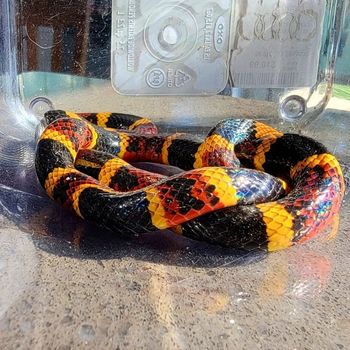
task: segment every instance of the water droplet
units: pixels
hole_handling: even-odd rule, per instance
[[[70,315],[66,315],[62,318],[61,323],[64,324],[68,324],[72,323],[73,319]]]
[[[20,329],[25,333],[27,333],[31,331],[32,329],[32,325],[31,321],[27,320],[25,320],[20,323]]]
[[[80,337],[83,341],[88,342],[92,341],[95,337],[95,332],[94,328],[90,325],[86,324],[84,324],[81,326],[80,333]]]

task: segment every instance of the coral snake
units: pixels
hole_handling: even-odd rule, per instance
[[[228,247],[244,248],[257,246],[272,251],[286,248],[309,239],[331,224],[340,209],[344,194],[344,180],[338,160],[321,144],[305,136],[283,133],[258,121],[243,119],[232,119],[224,120],[214,127],[203,141],[193,140],[186,134],[158,135],[156,126],[148,119],[117,113],[77,113],[62,111],[49,111],[45,116],[47,126],[41,135],[36,149],[36,173],[41,184],[52,199],[72,210],[82,218],[106,227],[119,234],[136,234],[168,229],[190,238]],[[169,177],[137,168],[128,163],[142,161],[171,165],[184,169],[181,173]]]

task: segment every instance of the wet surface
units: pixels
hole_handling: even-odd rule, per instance
[[[8,163],[2,176],[0,191],[0,282],[3,287],[0,293],[0,342],[2,348],[111,349],[350,349],[350,246],[349,195],[344,203],[338,232],[334,227],[307,244],[269,255],[262,251],[234,251],[196,242],[176,236],[169,232],[144,235],[130,238],[117,237],[90,224],[84,223],[48,200],[38,187],[35,177],[29,175],[32,164],[29,144],[23,147],[28,155],[22,174]],[[349,113],[329,111],[310,127],[307,134],[317,137],[339,156],[344,164],[350,164],[348,155],[350,119]]]

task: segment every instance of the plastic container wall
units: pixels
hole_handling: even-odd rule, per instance
[[[315,118],[324,108],[331,95],[336,49],[338,43],[344,5],[343,1],[304,1],[297,4],[293,1],[260,2],[219,0],[215,2],[204,1],[155,2],[135,1],[130,3],[122,0],[89,2],[80,0],[73,5],[66,1],[56,1],[48,7],[44,1],[23,0],[4,4],[4,14],[7,18],[4,32],[12,51],[6,70],[12,73],[12,92],[27,114],[41,115],[45,109],[56,108],[84,111],[89,110],[118,110],[150,115],[159,120],[166,119],[167,124],[179,124],[178,118],[184,117],[199,118],[201,125],[204,114],[199,106],[204,106],[205,112],[212,99],[178,98],[167,98],[166,95],[214,95],[219,92],[248,100],[271,102],[277,122],[284,119],[295,123],[304,124]],[[121,93],[131,95],[163,95],[162,104],[163,110],[159,112],[159,98],[138,99],[121,96],[113,89],[112,85]],[[226,100],[231,113],[236,114],[236,109]],[[210,115],[219,118],[225,117],[229,114],[222,111],[220,115]]]

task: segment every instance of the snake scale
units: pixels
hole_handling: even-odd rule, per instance
[[[148,119],[117,113],[77,113],[62,111],[49,111],[45,116],[47,126],[40,136],[36,152],[36,172],[41,185],[52,199],[75,212],[80,217],[111,229],[117,234],[136,234],[168,229],[187,237],[227,247],[245,248],[258,246],[274,251],[286,248],[309,239],[331,224],[340,209],[344,194],[344,180],[338,160],[321,144],[310,138],[296,134],[284,134],[269,126],[257,121],[245,119],[227,119],[216,125],[202,142],[196,141],[184,134],[158,135],[156,126]],[[184,170],[179,174],[169,177],[139,169],[129,163],[138,161],[159,163],[175,166]]]

